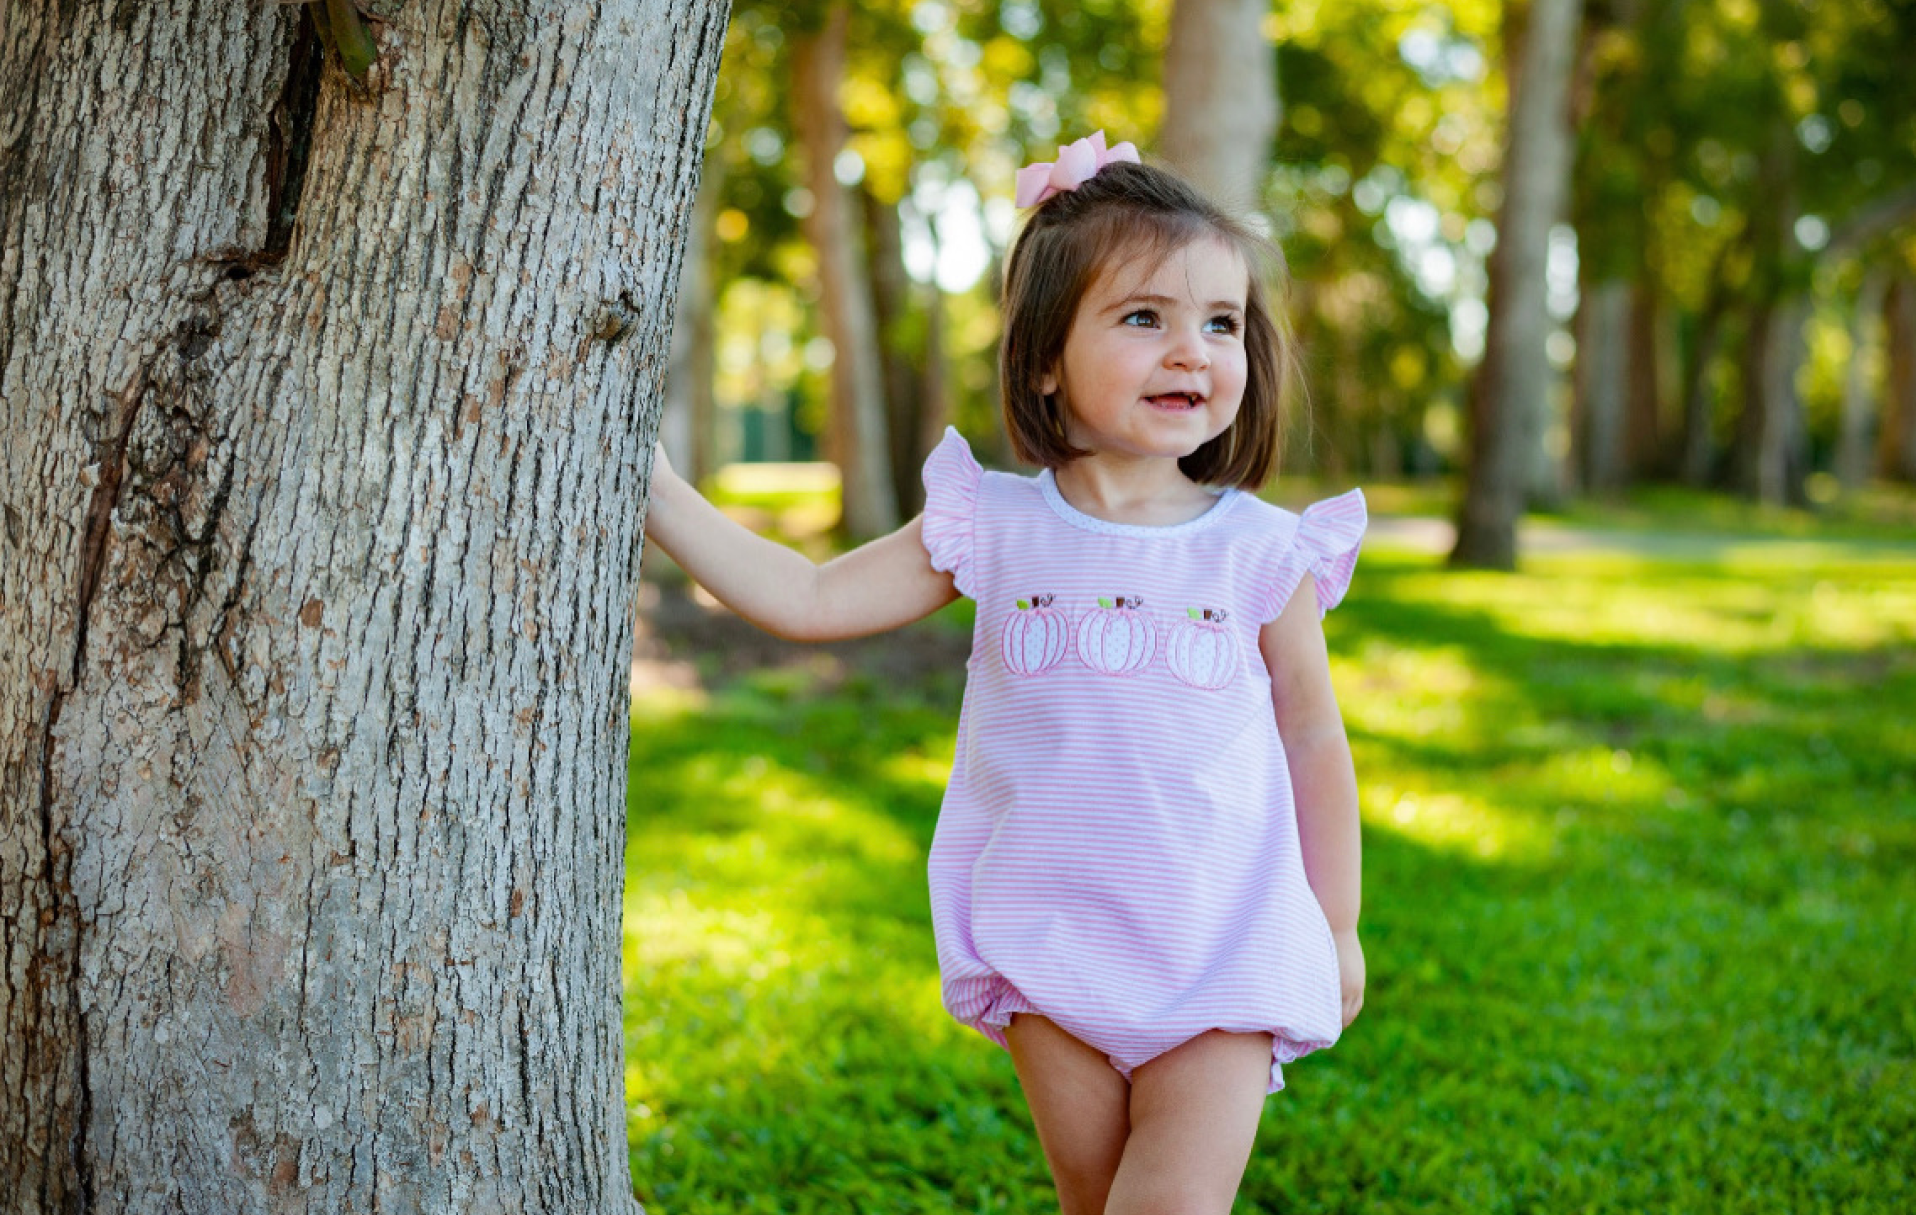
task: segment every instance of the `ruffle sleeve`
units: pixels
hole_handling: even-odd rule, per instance
[[[1269,586],[1269,597],[1263,606],[1261,619],[1266,622],[1280,615],[1306,573],[1312,574],[1320,619],[1343,599],[1351,580],[1368,519],[1366,504],[1361,489],[1352,489],[1343,494],[1311,504],[1302,513],[1290,547]]]
[[[951,573],[958,591],[975,599],[971,578],[974,521],[979,485],[983,472],[960,433],[948,425],[940,442],[927,458],[921,474],[926,493],[922,532],[933,569]]]

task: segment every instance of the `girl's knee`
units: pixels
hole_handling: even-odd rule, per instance
[[[1053,1134],[1053,1142],[1047,1147],[1046,1157],[1063,1215],[1104,1215],[1121,1158],[1122,1142],[1101,1145],[1082,1141],[1068,1148],[1056,1142],[1059,1137]]]
[[[1234,1113],[1201,1099],[1149,1103],[1142,1111],[1134,1105],[1131,1131],[1106,1209],[1107,1215],[1229,1215],[1255,1138],[1255,1117],[1247,1112]]]
[[[1201,1195],[1164,1194],[1160,1195],[1139,1195],[1127,1194],[1120,1198],[1115,1197],[1103,1207],[1097,1209],[1097,1215],[1230,1215],[1234,1197],[1220,1200]],[[1067,1208],[1066,1215],[1072,1215]]]
[[[1102,1215],[1230,1215],[1237,1193],[1235,1184],[1227,1190],[1186,1179],[1165,1179],[1161,1184],[1115,1185],[1104,1206],[1098,1209]]]
[[[1111,1175],[1081,1177],[1073,1179],[1054,1172],[1054,1184],[1059,1200],[1061,1215],[1106,1215],[1112,1180]]]

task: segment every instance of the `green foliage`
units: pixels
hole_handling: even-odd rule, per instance
[[[1812,6],[1773,0],[1701,5],[1675,0],[1650,0],[1637,6],[1599,6],[1587,31],[1593,83],[1580,145],[1576,221],[1585,259],[1603,273],[1654,272],[1687,308],[1701,306],[1711,257],[1726,242],[1745,238],[1750,217],[1787,193],[1799,211],[1822,218],[1840,238],[1844,224],[1874,201],[1916,183],[1916,81],[1884,47],[1916,45],[1916,10],[1887,0]],[[1789,242],[1751,246],[1736,274],[1762,275],[1772,263],[1799,258],[1803,250]]]
[[[1672,561],[1618,552],[1531,558],[1523,575],[1443,573],[1425,556],[1368,545],[1351,597],[1325,624],[1360,780],[1366,835],[1363,931],[1371,978],[1365,1011],[1337,1046],[1286,1067],[1287,1090],[1269,1100],[1238,1212],[1898,1212],[1916,1208],[1906,1151],[1916,1139],[1916,1009],[1908,998],[1916,941],[1916,566],[1905,547],[1722,544]],[[646,694],[634,706],[627,910],[626,1012],[633,1174],[651,1213],[1056,1211],[1009,1058],[941,1009],[923,866],[953,748],[963,670],[906,680],[884,665],[882,648],[867,660],[765,672],[695,695]],[[894,640],[903,652],[969,627],[963,604]]]
[[[1279,18],[1278,75],[1286,109],[1268,203],[1295,279],[1293,316],[1308,360],[1305,375],[1314,403],[1310,427],[1328,441],[1295,446],[1286,467],[1303,471],[1314,462],[1355,463],[1381,431],[1426,471],[1439,462],[1424,435],[1425,411],[1441,400],[1460,410],[1464,369],[1453,350],[1447,299],[1426,293],[1402,255],[1385,215],[1392,199],[1420,199],[1437,209],[1443,240],[1461,248],[1468,222],[1481,214],[1476,187],[1495,174],[1500,118],[1487,103],[1479,14],[1449,12],[1433,7],[1364,2],[1292,9]],[[1476,69],[1438,66],[1416,70],[1398,48],[1419,36]]]

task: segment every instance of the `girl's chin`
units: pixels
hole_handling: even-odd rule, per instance
[[[1215,418],[1203,409],[1161,409],[1147,406],[1142,411],[1121,422],[1120,429],[1091,431],[1073,427],[1066,438],[1075,446],[1097,452],[1129,456],[1179,459],[1188,456],[1223,432],[1229,425],[1217,426]]]
[[[1194,432],[1186,434],[1164,433],[1134,433],[1123,436],[1091,436],[1074,444],[1100,454],[1136,458],[1180,460],[1193,454],[1214,436],[1206,432]]]
[[[1197,409],[1183,411],[1151,408],[1144,418],[1143,432],[1163,441],[1175,444],[1189,443],[1193,448],[1221,434],[1224,428],[1216,425],[1214,417],[1205,411]]]

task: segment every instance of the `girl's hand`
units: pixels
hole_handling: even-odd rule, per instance
[[[1333,931],[1333,935],[1341,982],[1342,1006],[1342,1026],[1348,1027],[1362,1008],[1366,977],[1365,961],[1356,930]]]
[[[662,441],[655,441],[654,462],[652,475],[655,481],[662,478],[677,476],[671,465]]]

